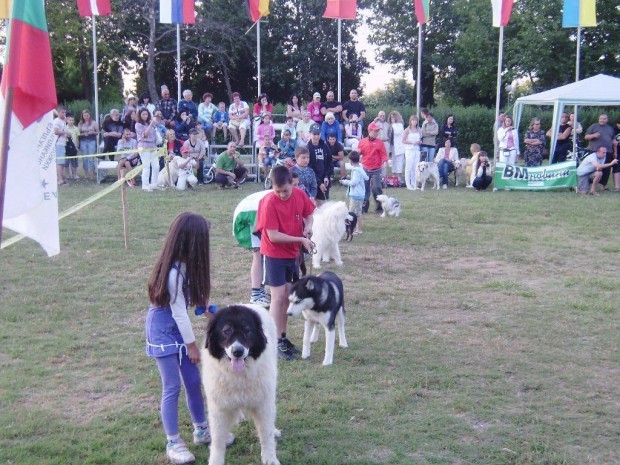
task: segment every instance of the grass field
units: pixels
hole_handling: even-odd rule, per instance
[[[277,426],[284,432],[277,448],[282,465],[461,464],[620,464],[620,297],[618,278],[620,271],[620,195],[609,193],[598,198],[577,196],[573,193],[475,192],[460,188],[446,191],[413,192],[402,189],[388,191],[403,203],[400,219],[365,216],[364,234],[340,246],[345,264],[338,272],[345,284],[349,349],[336,348],[333,367],[322,368],[324,337],[313,350],[312,360],[280,363]],[[236,246],[231,235],[232,210],[239,200],[259,187],[247,184],[242,191],[221,191],[213,186],[201,186],[193,193],[128,191],[130,226],[129,250],[124,250],[120,194],[112,194],[60,223],[62,254],[49,260],[35,243],[25,240],[0,252],[0,464],[165,464],[164,438],[158,414],[160,383],[155,363],[144,355],[143,325],[147,307],[146,281],[172,217],[187,209],[204,214],[212,223],[213,303],[221,305],[248,300],[250,255]],[[244,424],[236,431],[237,441],[228,451],[228,464],[259,465],[260,448],[252,426]],[[60,190],[61,211],[101,189],[81,183]],[[289,338],[300,345],[304,322],[289,320]],[[185,405],[181,407],[182,436],[191,442],[191,424]],[[207,464],[209,449],[192,445],[198,463]],[[205,321],[193,317],[195,332],[202,335]],[[343,200],[345,190],[337,186],[331,197]]]

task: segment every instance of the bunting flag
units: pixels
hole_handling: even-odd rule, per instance
[[[11,111],[11,119],[4,211],[3,226],[29,237],[40,243],[50,257],[59,253],[58,209],[55,152],[56,137],[52,128],[52,111],[57,105],[51,50],[43,0],[18,0],[13,3],[7,40],[6,64],[2,78],[0,100],[0,114]],[[14,94],[11,108],[6,107],[6,98],[10,88]]]
[[[177,24],[195,24],[195,9],[194,0],[160,0],[160,23]]]
[[[79,13],[81,17],[102,16],[111,14],[111,0],[77,0],[77,4]]]
[[[414,8],[417,19],[419,24],[425,24],[430,19],[429,12],[429,0],[414,0]]]
[[[10,17],[11,0],[0,0],[0,19],[6,19]]]
[[[323,18],[343,19],[356,20],[357,4],[357,0],[327,0],[326,9]]]
[[[492,4],[493,12],[493,26],[495,27],[506,26],[509,22],[511,15],[513,7],[514,0],[491,0]]]
[[[564,0],[562,27],[597,27],[596,14],[596,0]]]
[[[257,22],[261,18],[266,16],[270,14],[269,5],[269,0],[246,0],[246,6],[248,14],[252,22]]]

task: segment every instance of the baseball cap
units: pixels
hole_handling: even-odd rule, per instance
[[[374,122],[373,122],[368,125],[368,130],[381,130],[381,126]]]
[[[321,96],[319,92],[316,92],[313,94],[313,98],[318,98],[316,97],[320,98]]]
[[[319,134],[321,133],[321,129],[319,125],[315,124],[313,126],[312,124],[310,131],[314,134]]]

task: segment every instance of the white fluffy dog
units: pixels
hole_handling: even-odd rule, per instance
[[[439,189],[439,180],[440,178],[437,164],[433,162],[420,162],[417,166],[416,184],[419,184],[422,191],[424,191],[426,182],[432,178],[434,181],[434,189]]]
[[[277,366],[277,333],[274,320],[264,308],[254,305],[234,305],[218,310],[211,318],[207,329],[206,346],[202,353],[202,376],[207,400],[209,423],[212,441],[208,465],[223,465],[225,461],[226,444],[231,429],[242,417],[242,412],[249,414],[254,421],[261,447],[261,460],[263,465],[280,465],[276,452],[276,439],[280,432],[275,428],[276,410]]]
[[[327,202],[317,209],[314,214],[313,231],[312,241],[315,242],[316,252],[312,257],[312,265],[314,269],[321,269],[321,261],[327,262],[331,259],[335,260],[336,265],[341,266],[342,262],[338,243],[343,236],[346,230],[345,220],[349,217],[348,207],[344,201],[337,202]]]
[[[455,169],[456,177],[455,187],[458,187],[460,179],[464,179],[466,185],[468,182],[466,170],[469,165],[470,161],[469,159],[464,158],[456,160],[453,164]]]
[[[387,213],[387,215],[391,216],[398,217],[400,212],[400,202],[396,199],[382,194],[377,196],[377,200],[381,203],[383,211],[381,217],[385,217]]]

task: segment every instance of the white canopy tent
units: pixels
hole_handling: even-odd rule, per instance
[[[523,105],[549,105],[554,107],[552,127],[552,136],[550,154],[554,154],[560,123],[560,118],[565,106],[620,106],[620,78],[599,74],[599,75],[585,79],[553,89],[539,93],[518,98],[515,103],[513,111],[515,128],[519,127],[519,123],[522,115]]]

